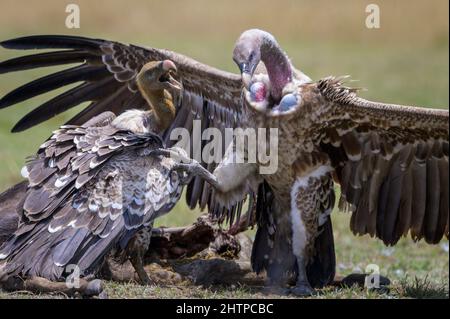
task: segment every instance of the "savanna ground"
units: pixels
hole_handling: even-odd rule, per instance
[[[326,1],[239,1],[213,2],[205,0],[188,2],[184,1],[70,1],[79,4],[81,11],[81,29],[68,29],[64,26],[66,2],[54,1],[36,1],[0,0],[0,40],[31,34],[63,34],[88,36],[171,49],[188,55],[208,64],[233,72],[237,71],[231,59],[233,43],[243,30],[254,27],[262,28],[274,34],[296,66],[315,79],[330,75],[351,75],[356,81],[353,86],[368,88],[361,96],[382,101],[410,105],[423,105],[435,108],[448,108],[449,96],[448,89],[449,81],[448,2],[444,0],[422,1],[341,1],[337,4]],[[449,265],[448,240],[434,246],[404,238],[394,247],[386,247],[378,240],[353,236],[349,229],[349,214],[335,212],[333,216],[337,259],[337,275],[342,276],[364,270],[368,264],[378,264],[381,274],[389,277],[393,283],[389,293],[375,293],[352,287],[345,289],[324,289],[316,298],[400,298],[415,297],[448,298],[449,282]],[[80,107],[57,117],[26,132],[12,135],[9,131],[22,116],[48,98],[48,93],[13,108],[0,111],[0,191],[20,180],[19,172],[26,156],[34,153],[38,145],[49,136],[50,131],[70,118]],[[132,284],[120,284],[107,282],[108,297],[125,298],[147,297],[154,298],[261,298],[266,297],[255,288],[237,283],[232,286],[207,288],[195,287],[188,284],[175,287],[143,287]],[[0,75],[0,96],[26,82],[48,73],[54,68],[42,70]],[[170,226],[190,224],[199,215],[198,211],[190,212],[181,200],[173,212],[159,220],[157,224]],[[381,11],[381,29],[367,29],[365,8],[368,3],[378,3]],[[13,298],[60,297],[25,293],[6,293],[0,291],[0,298]],[[0,61],[22,53],[0,49]]]

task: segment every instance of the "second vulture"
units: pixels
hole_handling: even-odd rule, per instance
[[[172,95],[181,89],[180,83],[173,78],[176,68],[172,61],[147,62],[138,75],[138,85],[151,110],[129,110],[116,117],[112,112],[104,112],[81,125],[63,125],[40,147],[36,155],[28,160],[21,173],[27,180],[26,193],[19,205],[20,222],[17,230],[0,248],[0,272],[8,278],[18,276],[22,278],[40,277],[53,281],[61,280],[71,274],[75,265],[82,277],[94,274],[100,269],[106,256],[114,249],[125,251],[142,282],[148,284],[150,280],[144,269],[142,260],[149,246],[153,222],[156,218],[170,211],[181,196],[185,174],[173,170],[174,166],[187,155],[183,150],[176,148],[166,149],[159,135],[170,123],[175,114]]]

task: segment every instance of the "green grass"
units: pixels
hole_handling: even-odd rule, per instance
[[[51,1],[40,1],[31,8],[29,2],[3,0],[0,5],[0,40],[29,34],[58,33],[91,36],[171,49],[193,57],[201,61],[232,72],[237,71],[231,59],[232,47],[240,32],[251,27],[259,27],[274,33],[296,66],[315,79],[330,75],[351,75],[355,86],[368,88],[360,94],[366,98],[395,103],[447,109],[449,104],[448,23],[448,1],[407,1],[385,2],[381,5],[382,23],[380,30],[369,30],[364,27],[366,1],[343,1],[333,8],[325,1],[296,2],[287,0],[282,2],[264,1],[258,3],[242,2],[213,4],[205,0],[191,2],[177,1],[151,2],[142,0],[133,3],[134,9],[124,2],[103,2],[94,6],[89,1],[79,0],[82,17],[80,30],[69,30],[64,27],[64,5]],[[324,289],[317,298],[395,298],[448,297],[449,264],[448,241],[432,246],[423,242],[415,243],[408,238],[402,240],[394,247],[387,248],[379,240],[367,237],[356,237],[349,231],[349,214],[335,212],[333,217],[337,259],[337,273],[340,277],[364,269],[369,264],[379,264],[381,274],[390,278],[393,283],[389,293],[381,294],[352,287],[344,289]],[[24,133],[10,135],[9,130],[26,113],[48,99],[51,95],[43,95],[0,112],[0,191],[20,180],[19,172],[25,157],[35,152],[37,147],[58,125],[71,118],[76,110],[65,113]],[[152,288],[129,284],[106,283],[109,297],[124,298],[148,297],[153,298],[187,297],[204,298],[241,298],[267,297],[251,287],[239,285],[209,289],[184,285],[178,287]],[[55,68],[0,75],[0,97],[20,85],[56,69]],[[158,220],[158,224],[171,226],[189,224],[198,217],[199,211],[190,212],[181,200],[172,212]],[[59,297],[24,293],[7,294],[0,292],[0,298],[16,298]],[[0,61],[24,53],[0,49]]]

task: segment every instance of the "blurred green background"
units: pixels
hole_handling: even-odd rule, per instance
[[[136,1],[38,1],[0,0],[0,40],[34,34],[57,34],[80,35],[169,49],[185,54],[205,63],[233,72],[238,72],[230,56],[234,43],[241,32],[249,28],[262,28],[273,34],[297,67],[314,79],[330,75],[350,75],[358,81],[355,86],[368,88],[360,94],[367,98],[386,102],[442,108],[448,108],[449,63],[448,0],[420,1],[399,0],[395,1],[279,1],[210,1],[206,0],[186,1],[179,0],[163,1],[140,0]],[[391,250],[387,250],[379,241],[367,238],[355,238],[348,229],[349,216],[345,214],[334,214],[338,261],[338,273],[345,274],[371,263],[378,263],[383,272],[395,278],[405,278],[407,273],[424,278],[427,273],[434,282],[446,283],[448,292],[448,240],[436,247],[404,240]],[[24,115],[52,95],[47,93],[8,109],[0,110],[0,191],[20,180],[19,172],[26,156],[35,152],[38,145],[58,126],[70,118],[80,107],[23,133],[11,134],[10,129]],[[55,70],[55,67],[30,71],[0,75],[0,97],[19,85]],[[197,213],[186,212],[184,202],[178,205],[176,211],[163,218],[160,223],[174,225],[186,224],[196,218]],[[70,3],[79,4],[81,12],[81,29],[67,29],[65,25],[65,6]],[[364,9],[370,3],[379,4],[381,14],[380,29],[368,29],[365,25],[367,14]],[[0,61],[26,53],[0,49]]]

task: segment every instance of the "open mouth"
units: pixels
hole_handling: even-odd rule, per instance
[[[176,72],[173,70],[169,70],[169,71],[160,76],[159,81],[167,84],[174,89],[179,90],[183,89],[182,88],[182,84],[174,78],[174,75],[176,75]]]

